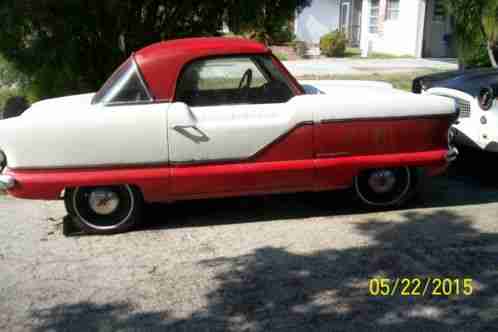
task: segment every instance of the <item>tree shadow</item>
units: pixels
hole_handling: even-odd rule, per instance
[[[440,210],[431,213],[405,212],[401,221],[387,221],[375,218],[356,224],[356,232],[371,238],[368,245],[338,249],[327,249],[305,254],[278,247],[263,247],[243,256],[217,258],[198,262],[202,268],[219,270],[216,277],[220,287],[207,295],[208,305],[206,310],[196,312],[187,319],[171,319],[167,313],[150,312],[130,313],[127,306],[111,305],[99,311],[99,306],[88,304],[66,304],[46,310],[43,315],[35,315],[42,323],[40,331],[51,329],[58,331],[65,327],[80,331],[79,325],[72,324],[75,319],[94,325],[83,325],[84,330],[90,330],[104,321],[110,326],[124,329],[204,331],[460,331],[494,331],[498,323],[498,234],[481,232],[472,225],[472,220],[453,212]],[[375,277],[396,278],[472,278],[474,290],[472,296],[400,296],[399,292],[393,296],[377,297],[368,295],[368,281]],[[345,234],[330,234],[336,241],[338,248]]]

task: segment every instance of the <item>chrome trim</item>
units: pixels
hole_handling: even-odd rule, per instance
[[[16,182],[15,178],[9,175],[0,175],[0,190],[6,190],[11,189],[15,186]]]
[[[446,161],[449,163],[455,161],[459,154],[458,149],[455,147],[451,147],[447,153],[445,157]]]
[[[352,118],[330,119],[324,119],[320,121],[322,124],[327,123],[345,122],[362,121],[395,121],[402,120],[425,119],[439,119],[450,118],[454,116],[454,114],[431,114],[427,115],[412,115],[408,116],[390,117],[366,117]]]

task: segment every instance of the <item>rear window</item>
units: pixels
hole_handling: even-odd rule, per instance
[[[92,100],[92,104],[104,103],[105,104],[112,104],[145,102],[152,101],[152,98],[143,81],[136,65],[132,58],[130,58],[116,70],[97,93]]]

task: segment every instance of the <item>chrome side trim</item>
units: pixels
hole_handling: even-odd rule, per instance
[[[368,121],[394,121],[405,120],[428,119],[440,119],[451,118],[455,116],[455,114],[434,114],[430,115],[412,115],[408,116],[390,117],[370,117],[352,118],[330,119],[325,119],[321,120],[321,124],[328,123],[345,122]]]

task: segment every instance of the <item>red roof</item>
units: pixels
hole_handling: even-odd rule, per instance
[[[239,38],[210,37],[206,38],[190,38],[167,41],[156,43],[142,49],[134,54],[134,58],[155,98],[159,100],[173,100],[176,81],[184,65],[189,62],[197,58],[219,55],[244,54],[260,54],[269,53],[270,51],[267,47],[259,43],[245,39]]]

